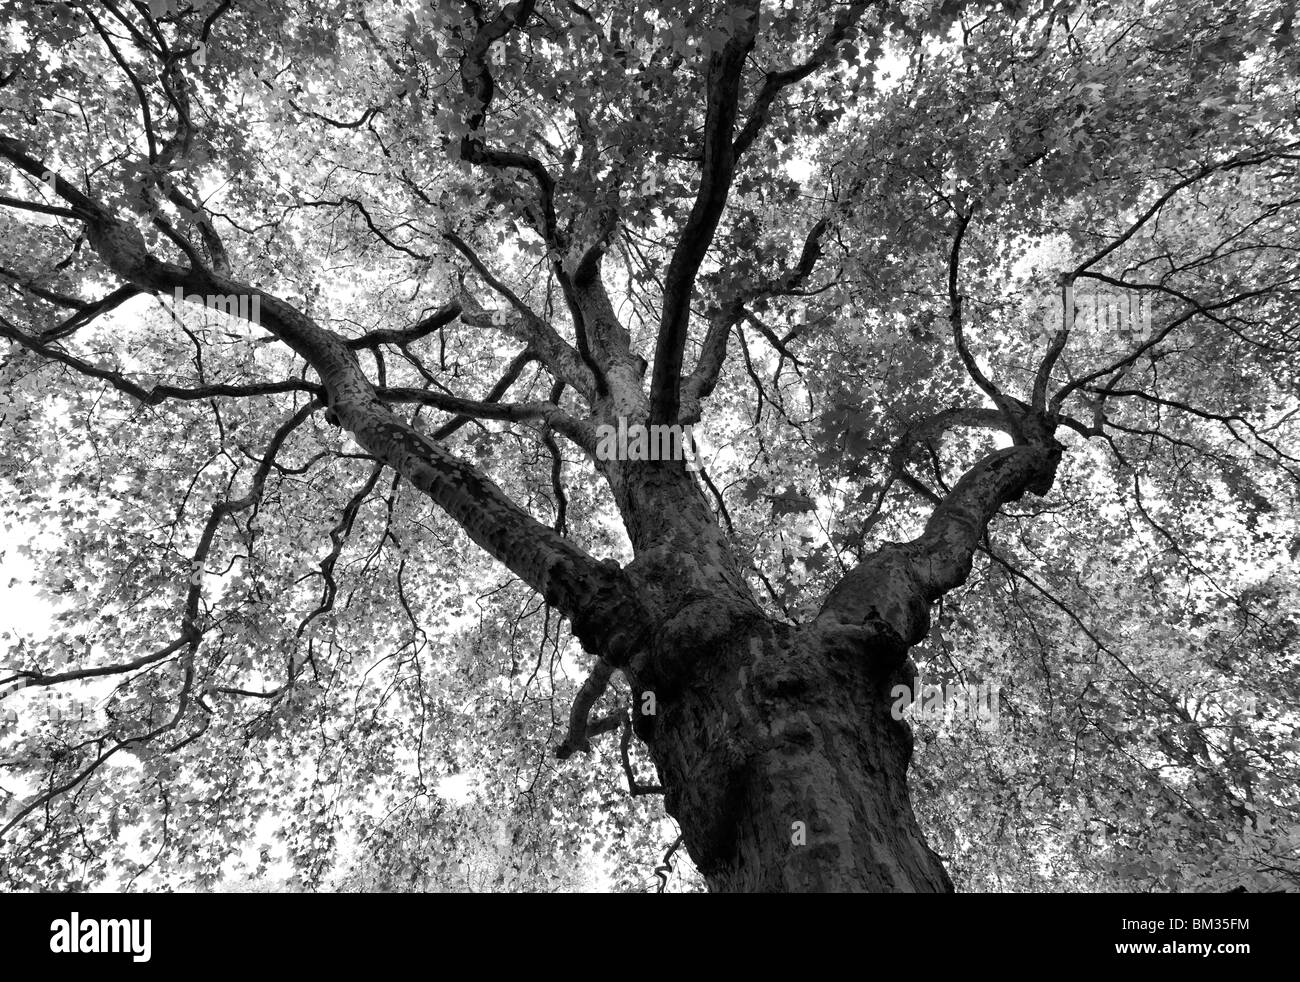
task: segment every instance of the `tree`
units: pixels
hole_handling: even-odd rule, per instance
[[[565,849],[631,840],[638,855],[670,849],[643,800],[661,794],[689,858],[712,890],[952,890],[949,870],[922,833],[907,786],[914,728],[897,712],[898,689],[959,656],[977,679],[1004,672],[1023,750],[1002,742],[984,777],[999,825],[981,844],[1016,857],[1012,883],[1033,886],[1065,854],[1077,875],[1181,885],[1227,876],[1295,877],[1295,559],[1298,149],[1293,3],[611,3],[309,3],[107,2],[21,4],[0,52],[7,290],[4,427],[8,522],[27,545],[56,611],[48,630],[12,637],[0,685],[30,715],[3,737],[11,784],[0,825],[8,881],[20,885],[146,882],[175,868],[209,885],[281,797],[286,851],[309,887],[323,883],[343,833],[342,796],[418,818],[440,775],[482,763],[487,788],[551,827]],[[951,782],[973,767],[963,755],[922,761],[926,825],[967,884],[992,875],[962,856],[983,820]],[[705,432],[705,459],[597,452],[618,424]],[[550,739],[557,697],[572,698],[552,759],[519,766]],[[511,577],[478,597],[479,623],[464,595],[506,569]]]

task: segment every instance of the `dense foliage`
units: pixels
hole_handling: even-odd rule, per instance
[[[653,769],[625,729],[594,738],[592,754],[554,757],[590,661],[557,611],[324,413],[302,357],[253,322],[131,286],[109,268],[69,194],[17,163],[26,154],[142,233],[154,255],[206,262],[282,299],[355,345],[363,368],[405,417],[491,476],[515,502],[597,557],[632,558],[610,491],[557,417],[492,409],[553,402],[575,419],[583,410],[516,328],[525,309],[577,346],[547,239],[605,242],[604,278],[633,348],[653,362],[673,247],[697,206],[708,65],[745,23],[742,3],[430,3],[408,0],[8,3],[0,44],[0,501],[9,624],[0,658],[0,884],[9,889],[207,889],[269,881],[304,889],[697,889],[692,871],[676,830],[652,792]],[[1289,1],[768,3],[744,71],[738,130],[756,118],[692,298],[687,368],[716,324],[733,340],[698,425],[709,454],[699,478],[765,609],[792,622],[808,618],[843,571],[879,543],[907,540],[969,465],[1008,438],[969,419],[934,428],[923,422],[959,407],[996,408],[981,380],[1028,404],[1042,383],[1066,447],[1052,492],[1004,508],[965,586],[940,601],[930,638],[912,654],[925,683],[990,683],[999,693],[996,726],[914,713],[913,802],[929,839],[962,889],[1275,889],[1300,883],[1300,532],[1297,527],[1300,330],[1300,60]],[[1066,272],[1074,295],[1131,294],[1150,321],[1080,317],[1066,336]],[[475,55],[485,24],[527,7],[528,17]],[[815,66],[767,93],[780,68]],[[472,69],[491,66],[487,100]],[[407,339],[366,337],[415,325]]]

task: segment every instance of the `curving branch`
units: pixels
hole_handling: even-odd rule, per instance
[[[564,250],[564,238],[558,228],[555,205],[555,181],[542,162],[530,154],[490,147],[484,139],[483,128],[495,94],[495,85],[488,63],[489,52],[493,44],[505,37],[510,31],[522,29],[534,12],[537,0],[516,0],[506,5],[490,22],[482,23],[465,51],[460,68],[463,90],[470,99],[473,107],[467,122],[468,133],[462,138],[459,147],[460,156],[469,163],[522,171],[530,176],[537,186],[541,202],[541,219],[538,231],[551,248]]]
[[[1051,435],[1052,423],[1040,419],[1027,424],[1003,419],[998,425],[1015,425],[1038,438],[993,452],[972,466],[949,492],[940,497],[921,534],[908,542],[886,544],[849,571],[830,591],[811,629],[853,646],[880,650],[884,669],[891,669],[904,658],[907,648],[923,639],[929,628],[929,606],[935,600],[964,583],[989,525],[1003,504],[1020,499],[1027,491],[1042,496],[1050,490],[1063,448]],[[982,410],[980,425],[988,425],[988,410]],[[926,420],[922,427],[945,424]],[[960,415],[971,411],[953,410]]]
[[[1273,150],[1233,156],[1223,160],[1205,164],[1163,190],[1148,207],[1121,232],[1100,249],[1061,277],[1061,284],[1067,292],[1078,278],[1085,277],[1131,289],[1156,290],[1178,298],[1209,317],[1218,305],[1205,307],[1178,291],[1159,284],[1131,284],[1091,270],[1100,262],[1118,251],[1158,217],[1169,202],[1181,192],[1213,175],[1264,164],[1274,160],[1294,158],[1292,152],[1300,144],[1290,143]],[[1061,327],[1053,336],[1035,372],[1032,401],[1035,410],[1044,410],[1048,405],[1047,394],[1052,373],[1069,340],[1074,311],[1066,309]],[[1131,359],[1091,377],[1086,382],[1118,370],[1155,344],[1155,339],[1134,353]],[[1054,412],[1077,385],[1073,382],[1068,384],[1050,400]]]
[[[570,710],[568,729],[565,739],[555,748],[554,755],[560,760],[566,759],[576,752],[590,752],[589,738],[617,727],[622,714],[617,714],[613,725],[599,729],[588,720],[596,703],[606,691],[614,670],[607,662],[597,661],[575,697]]]
[[[870,0],[853,0],[835,19],[827,33],[815,47],[812,54],[806,61],[783,70],[768,72],[747,117],[734,142],[734,152],[737,158],[743,155],[754,141],[768,121],[773,104],[785,89],[802,81],[833,61],[839,44],[844,41],[869,7],[876,5]]]
[[[1272,292],[1272,288],[1262,288],[1243,293],[1209,304],[1203,304],[1188,298],[1188,307],[1124,356],[1108,365],[1068,381],[1054,393],[1048,403],[1049,411],[1056,412],[1072,392],[1085,387],[1098,380],[1124,370],[1136,363],[1143,354],[1155,348],[1177,329],[1197,315],[1213,318],[1216,313],[1249,299],[1266,296]]]
[[[688,420],[698,418],[698,403],[712,393],[716,386],[726,355],[728,337],[735,325],[746,319],[755,324],[781,354],[798,363],[779,338],[747,309],[748,305],[761,298],[793,294],[798,291],[812,273],[821,256],[823,238],[829,227],[829,219],[823,218],[812,227],[806,237],[797,264],[778,277],[763,280],[738,293],[723,308],[713,312],[697,364],[683,385],[682,398]]]
[[[190,643],[189,637],[183,636],[172,641],[156,651],[127,662],[66,671],[52,674],[29,669],[10,669],[15,673],[0,680],[0,686],[18,683],[5,690],[0,690],[0,700],[24,688],[42,686],[51,686],[70,681],[128,673],[162,661]]]
[[[542,421],[548,427],[562,433],[587,452],[594,454],[597,441],[594,429],[588,423],[576,419],[552,402],[506,403],[491,400],[471,400],[419,388],[379,388],[374,391],[377,398],[384,402],[421,404],[457,414],[455,418],[433,432],[433,438],[441,441],[470,419],[488,419],[506,421]]]
[[[280,426],[270,440],[262,460],[254,473],[248,493],[240,498],[219,502],[213,506],[191,559],[191,574],[181,621],[181,636],[161,649],[128,663],[94,667],[52,675],[33,671],[21,671],[5,681],[23,680],[15,689],[35,685],[51,685],[71,680],[120,674],[159,663],[183,650],[182,664],[183,676],[177,695],[177,708],[170,720],[144,733],[118,741],[65,783],[51,786],[18,811],[0,831],[0,840],[35,811],[77,787],[94,775],[105,762],[123,749],[149,743],[179,726],[189,710],[195,679],[195,656],[207,628],[202,622],[200,612],[204,567],[220,527],[228,516],[259,503],[274,460],[287,437],[321,406],[313,400],[302,407]],[[167,750],[174,752],[198,737],[207,727],[205,722],[198,731]]]
[[[484,397],[480,404],[492,404],[499,403],[509,389],[518,379],[525,367],[537,359],[532,350],[526,349],[511,361],[505,372]],[[433,435],[436,440],[445,440],[468,422],[477,417],[470,413],[462,413],[438,428]],[[550,401],[555,405],[555,400]]]
[[[973,207],[965,213],[958,213],[956,226],[949,254],[947,286],[950,304],[949,315],[954,345],[969,376],[1004,413],[1008,421],[1015,421],[1019,415],[1010,401],[980,368],[966,342],[963,308],[964,297],[959,287],[961,248],[972,219],[974,211]]]
[[[632,765],[630,757],[630,747],[633,730],[632,722],[630,717],[625,712],[622,719],[622,731],[620,739],[620,754],[623,767],[628,784],[629,794],[633,797],[655,794],[665,794],[665,789],[660,785],[642,785],[638,783]]]
[[[737,156],[734,139],[743,67],[756,39],[760,4],[755,0],[749,0],[733,9],[738,25],[721,50],[711,56],[708,69],[702,169],[699,187],[689,217],[681,230],[666,273],[651,387],[650,423],[675,423],[678,417],[683,359],[697,274],[713,239],[728,197],[735,172]]]
[[[149,254],[140,232],[61,179],[57,187],[59,194],[86,216],[88,239],[102,261],[120,277],[147,291],[165,293],[181,288],[185,295],[217,293],[258,298],[262,326],[304,359],[319,377],[328,409],[364,450],[408,479],[458,523],[475,542],[519,576],[570,619],[575,634],[585,647],[616,665],[625,664],[645,646],[655,620],[617,563],[596,561],[583,550],[528,514],[477,468],[460,459],[390,411],[380,398],[345,339],[326,329],[281,298],[207,268],[182,267]],[[0,135],[0,156],[36,177],[45,169],[17,140]]]
[[[455,232],[447,232],[442,236],[464,255],[485,283],[508,302],[519,316],[500,319],[499,315],[490,315],[467,294],[462,297],[462,320],[469,325],[503,329],[534,350],[554,376],[574,388],[590,402],[595,400],[598,390],[598,369],[593,366],[590,359],[563,339],[551,324],[538,315],[530,306],[495,276],[472,248]],[[579,338],[584,337],[580,325]]]
[[[453,302],[442,306],[410,327],[398,329],[381,329],[369,332],[357,338],[349,339],[347,345],[354,350],[375,349],[382,345],[389,344],[399,347],[414,343],[446,326],[460,316],[462,309],[460,304]]]
[[[114,388],[132,397],[144,405],[157,405],[168,400],[193,401],[221,397],[241,398],[303,391],[315,395],[321,391],[319,387],[303,380],[293,379],[271,382],[232,384],[225,383],[186,387],[164,384],[145,386],[114,370],[100,367],[52,346],[43,340],[50,332],[37,337],[28,335],[0,314],[0,337],[8,338],[44,358],[64,365],[85,376],[106,382]]]

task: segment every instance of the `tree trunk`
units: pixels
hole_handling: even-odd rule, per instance
[[[786,892],[832,891],[951,892],[952,885],[936,854],[924,842],[911,807],[905,778],[913,741],[908,723],[891,718],[889,691],[912,665],[883,674],[872,668],[880,662],[827,640],[818,630],[759,622],[715,651],[693,660],[693,669],[674,690],[654,693],[653,714],[638,718],[638,731],[647,738],[666,790],[666,806],[683,828],[684,844],[713,891]],[[637,709],[649,705],[643,692]]]

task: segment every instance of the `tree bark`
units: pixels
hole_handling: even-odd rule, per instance
[[[975,464],[936,508],[921,535],[907,543],[886,543],[841,579],[813,621],[798,628],[769,620],[734,583],[735,570],[713,561],[715,547],[707,534],[664,539],[630,525],[634,542],[654,543],[627,570],[655,607],[668,613],[652,642],[650,657],[631,667],[636,727],[658,767],[667,809],[680,823],[686,848],[713,890],[796,892],[950,892],[954,888],[939,858],[924,841],[911,806],[906,777],[913,747],[910,726],[891,715],[893,685],[914,683],[915,670],[905,653],[928,634],[930,603],[966,581],[975,551],[998,507],[1030,491],[1041,495],[1051,487],[1061,448],[1047,431],[1039,442],[997,450]],[[679,517],[693,513],[668,468],[657,468],[653,481],[625,472],[612,482],[633,513],[677,499]]]
[[[905,779],[913,742],[908,723],[891,718],[889,690],[911,666],[907,661],[891,672],[878,671],[882,660],[863,655],[813,628],[795,628],[763,621],[724,647],[694,662],[697,670],[681,685],[655,695],[655,715],[638,718],[666,790],[666,807],[683,829],[684,843],[713,892],[952,892],[952,884],[937,855],[925,843],[912,810]]]

